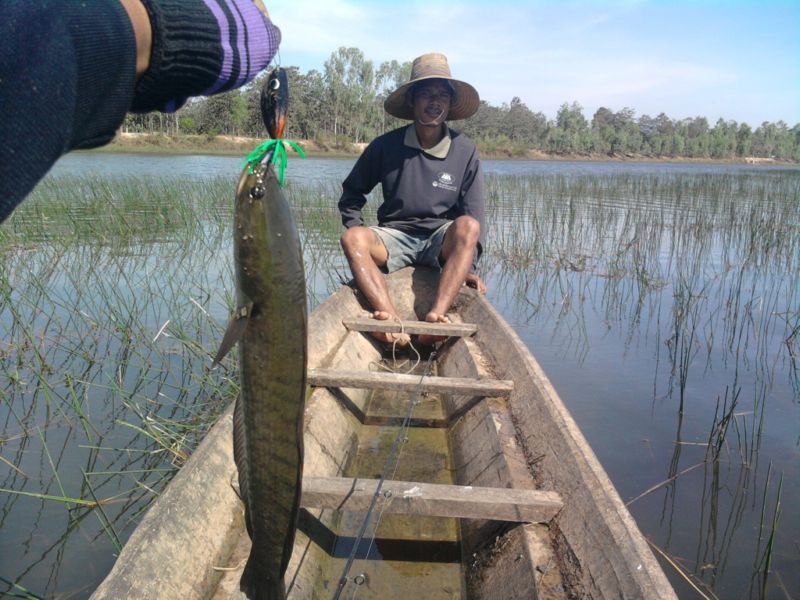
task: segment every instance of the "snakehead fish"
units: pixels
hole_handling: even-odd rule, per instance
[[[304,270],[299,240],[288,205],[267,158],[252,170],[246,166],[236,189],[234,231],[234,256],[238,307],[214,361],[215,366],[238,340],[241,388],[234,410],[234,457],[238,470],[240,492],[244,504],[246,526],[252,542],[251,551],[240,581],[240,588],[250,599],[285,599],[284,577],[293,547],[301,491],[303,452],[303,412],[306,387],[306,340],[307,320]],[[276,122],[285,122],[287,90],[284,84],[282,88],[274,87],[269,115],[276,117]]]

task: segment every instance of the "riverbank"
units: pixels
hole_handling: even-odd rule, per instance
[[[175,135],[132,133],[120,132],[110,144],[92,151],[104,152],[163,154],[245,155],[263,141],[262,139],[236,136]],[[594,161],[696,163],[733,164],[794,165],[798,163],[752,157],[729,159],[695,158],[662,156],[657,157],[630,154],[572,153],[550,153],[533,149],[525,151],[499,151],[477,144],[483,159],[576,161],[577,160]],[[360,155],[366,143],[329,144],[312,140],[296,140],[308,157],[325,158],[354,158]]]
[[[131,133],[119,132],[110,144],[91,151],[96,152],[159,154],[184,154],[229,155],[239,156],[247,154],[265,140],[263,139],[236,136],[174,135]],[[296,140],[308,157],[343,158],[357,157],[367,144],[325,145],[309,140]],[[287,147],[289,154],[294,152]]]

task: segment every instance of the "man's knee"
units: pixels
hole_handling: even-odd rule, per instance
[[[477,247],[480,235],[480,222],[472,216],[464,215],[455,219],[447,230],[440,254],[440,262],[446,262],[454,253],[472,255]]]
[[[361,226],[354,226],[346,230],[342,235],[340,239],[340,243],[345,252],[369,249],[374,234],[367,227]]]
[[[379,267],[385,265],[388,258],[388,252],[384,244],[377,234],[370,227],[360,226],[356,226],[348,229],[344,232],[340,239],[340,243],[348,260],[352,264],[353,260],[358,260],[368,257]]]
[[[476,245],[479,238],[480,234],[480,222],[472,216],[464,215],[455,219],[450,228],[453,232],[456,242],[463,244]]]

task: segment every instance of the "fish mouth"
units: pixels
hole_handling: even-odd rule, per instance
[[[285,111],[276,112],[274,119],[274,125],[270,128],[269,132],[270,136],[274,139],[282,139],[284,136],[284,132],[286,127],[287,121],[287,116]]]

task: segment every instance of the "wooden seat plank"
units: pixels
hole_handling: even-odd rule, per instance
[[[410,334],[428,334],[441,336],[464,337],[473,335],[477,330],[477,325],[469,323],[431,323],[423,321],[411,321],[379,320],[371,318],[352,318],[341,321],[350,331],[396,333],[403,332]]]
[[[425,391],[466,395],[507,397],[513,389],[513,381],[505,380],[459,378],[430,376],[423,378],[419,375],[415,375],[383,372],[353,371],[334,369],[309,369],[307,373],[307,381],[311,386],[368,389],[381,389],[397,391]]]
[[[376,507],[379,512],[397,514],[483,519],[514,522],[548,523],[563,506],[559,493],[548,491],[451,485],[385,480]],[[346,510],[359,512],[367,511],[377,488],[379,480],[306,476],[303,480],[301,506],[311,509],[323,509]]]

